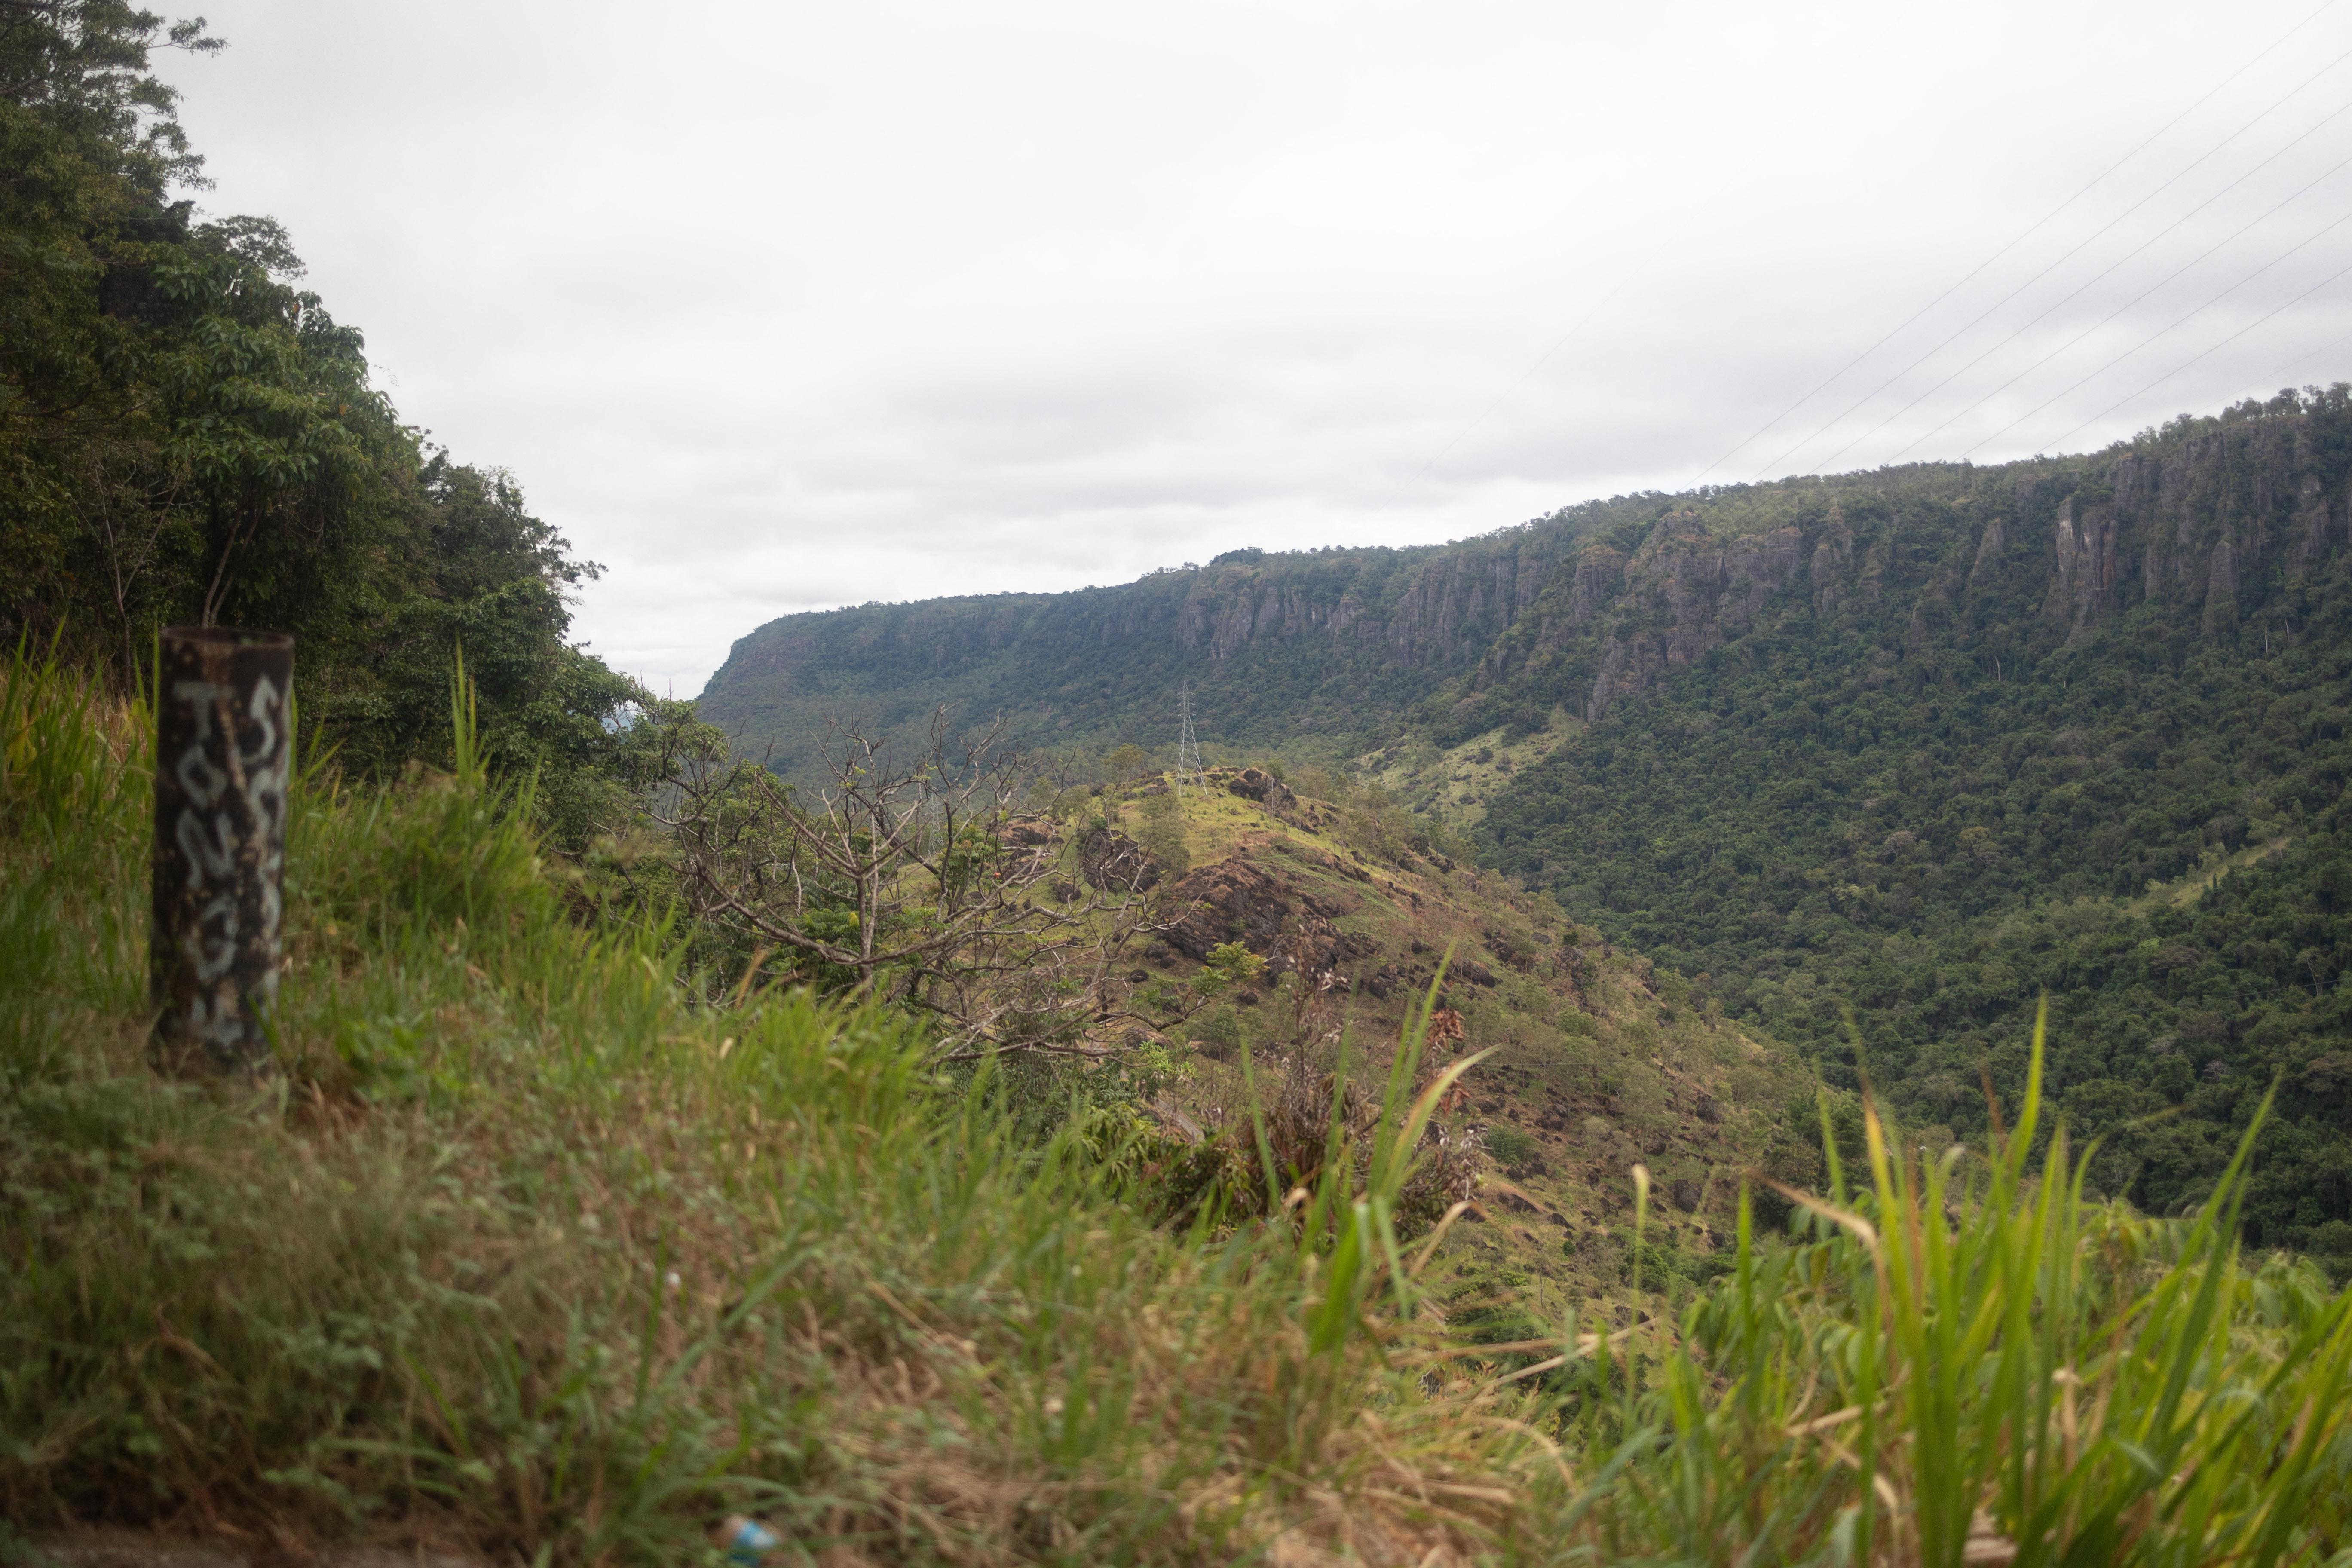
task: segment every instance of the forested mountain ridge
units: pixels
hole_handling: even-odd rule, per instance
[[[2156,573],[2168,596],[2213,602],[2217,629],[2261,610],[2262,584],[2239,580],[2280,555],[2315,563],[2342,532],[2343,489],[2320,496],[2339,436],[2311,424],[2293,406],[2247,405],[2217,420],[2185,419],[2109,454],[1982,468],[1941,464],[1669,495],[1649,492],[1593,501],[1448,546],[1230,552],[1209,563],[1076,592],[960,596],[782,616],[739,639],[699,698],[706,714],[756,743],[803,746],[836,710],[901,721],[943,700],[973,712],[1003,710],[1023,736],[1038,742],[1164,741],[1176,685],[1190,679],[1220,742],[1248,748],[1319,735],[1346,745],[1425,737],[1448,745],[1497,725],[1541,729],[1557,711],[1589,720],[1743,629],[1772,596],[1801,584],[1819,613],[1874,607],[1891,591],[1915,614],[1899,646],[1915,649],[1953,633],[2000,668],[2084,632],[2126,605],[2122,574]],[[1925,549],[1965,527],[1971,554],[1921,595],[1908,579]],[[1988,606],[1988,582],[2014,595],[2040,586],[2032,612],[2005,603],[1998,621],[1962,623],[1960,601]],[[1880,536],[1883,510],[1932,499],[1952,511],[1930,521],[1906,513],[1902,538]],[[2214,522],[2218,496],[2232,485],[2238,525]],[[2143,536],[2158,520],[2170,532],[2150,554]]]
[[[702,713],[755,747],[773,742],[789,770],[835,712],[855,712],[893,729],[921,720],[942,700],[971,717],[1005,712],[1015,738],[1037,744],[1165,741],[1173,727],[1176,688],[1189,679],[1217,744],[1275,746],[1306,738],[1344,750],[1363,734],[1390,731],[1407,707],[1471,669],[1529,606],[1572,548],[1581,530],[1559,516],[1446,547],[1332,549],[1308,552],[1230,552],[1203,566],[1158,572],[1129,584],[1060,594],[1010,594],[866,606],[782,616],[738,641],[698,700]]]
[[[1703,496],[1587,544],[1484,659],[1471,688],[1481,695],[1560,701],[1595,721],[1615,702],[1738,636],[1782,592],[1800,585],[1816,618],[1850,629],[1882,630],[1885,609],[1896,612],[1898,637],[1874,647],[1887,665],[1962,646],[1991,673],[2080,643],[2096,627],[2142,602],[2164,605],[2168,634],[2184,625],[2210,643],[2249,625],[2289,633],[2287,592],[2307,582],[2345,542],[2347,440],[2339,395],[2235,411],[2226,421],[2180,421],[2173,434],[2096,457],[1979,468],[1939,465]]]

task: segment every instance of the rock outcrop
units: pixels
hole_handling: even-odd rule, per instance
[[[1230,794],[1259,803],[1277,818],[1291,820],[1298,808],[1297,796],[1286,785],[1261,769],[1247,766],[1236,772],[1225,784]]]
[[[1796,580],[1804,559],[1804,536],[1793,527],[1731,539],[1716,538],[1686,510],[1661,517],[1648,538],[1623,568],[1622,594],[1612,606],[1600,650],[1599,667],[1583,707],[1588,721],[1599,721],[1618,697],[1643,689],[1668,670],[1688,665],[1747,626],[1774,595]],[[1811,552],[1816,562],[1842,563],[1852,555],[1851,534],[1826,539]]]
[[[2200,630],[2209,639],[2236,626],[2239,587],[2236,549],[2226,532],[2214,543],[2208,565]]]
[[[1077,840],[1081,871],[1090,885],[1103,891],[1148,891],[1159,885],[1164,870],[1160,861],[1139,842],[1097,821]]]
[[[2075,521],[2074,498],[2069,497],[2060,507],[2053,531],[2053,563],[2042,613],[2045,621],[2068,626],[2070,640],[2098,620],[2112,605],[2111,591],[2117,582],[2117,526],[2112,505],[2099,504],[2087,508],[2079,528]]]
[[[1205,960],[1212,949],[1236,941],[1265,960],[1269,975],[1293,970],[1313,978],[1333,970],[1364,945],[1339,931],[1333,922],[1346,909],[1247,860],[1234,858],[1195,868],[1166,889],[1165,907],[1174,918],[1163,933],[1168,945],[1194,960]]]

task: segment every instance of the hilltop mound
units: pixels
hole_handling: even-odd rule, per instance
[[[1177,1034],[1180,1068],[1170,1124],[1213,1137],[1240,1134],[1244,1047],[1262,1074],[1302,1049],[1362,1076],[1383,1069],[1411,1004],[1432,986],[1462,1031],[1446,1051],[1494,1053],[1472,1069],[1440,1117],[1457,1144],[1474,1131],[1490,1157],[1476,1221],[1454,1230],[1442,1256],[1455,1276],[1460,1306],[1484,1310],[1507,1299],[1554,1314],[1569,1299],[1633,1307],[1625,1279],[1636,1163],[1647,1168],[1660,1194],[1650,1222],[1673,1289],[1707,1275],[1727,1243],[1740,1174],[1762,1163],[1804,1178],[1817,1162],[1811,1079],[1762,1038],[1727,1020],[1712,996],[1500,877],[1413,846],[1377,813],[1301,795],[1258,770],[1216,769],[1181,802],[1183,849],[1192,868],[1161,890],[1164,930],[1144,962],[1169,977],[1188,973],[1217,945],[1236,941],[1266,962],[1261,980],[1199,1014]],[[1090,804],[1111,831],[1146,833],[1142,802],[1166,786],[1158,779],[1107,791]]]

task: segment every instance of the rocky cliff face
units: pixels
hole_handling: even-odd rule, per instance
[[[1159,739],[1180,682],[1189,682],[1216,742],[1278,741],[1322,727],[1355,728],[1381,712],[1393,713],[1475,662],[1528,606],[1572,544],[1574,527],[1555,519],[1444,549],[1329,551],[1285,555],[1244,552],[1204,568],[1155,574],[1130,584],[1057,595],[1010,595],[879,605],[782,617],[740,639],[700,698],[705,715],[756,742],[804,745],[837,710],[878,711],[885,728],[935,702],[1009,716],[1019,739]]]
[[[1665,670],[1686,666],[1746,626],[1776,593],[1796,581],[1805,556],[1803,534],[1796,528],[1780,528],[1749,537],[1724,540],[1709,535],[1694,511],[1683,510],[1664,516],[1626,565],[1622,588],[1601,635],[1600,667],[1584,706],[1587,719],[1599,719],[1620,693],[1646,687]],[[1817,608],[1825,609],[1835,603],[1853,542],[1833,505],[1831,521],[1811,545],[1811,579]]]
[[[1555,524],[1442,550],[1330,552],[1156,574],[1128,585],[1062,595],[1009,595],[870,606],[782,617],[739,640],[705,695],[761,679],[792,681],[814,668],[876,660],[946,672],[989,657],[1030,649],[1057,653],[1073,643],[1097,648],[1150,646],[1212,665],[1272,642],[1299,641],[1403,668],[1454,667],[1474,660],[1530,603],[1562,552],[1564,530]]]
[[[2162,447],[1986,470],[1948,467],[1793,483],[1766,491],[1785,521],[1717,501],[1662,508],[1646,528],[1591,541],[1556,567],[1509,632],[1482,658],[1469,687],[1490,697],[1469,721],[1553,704],[1596,722],[1626,697],[1738,640],[1762,618],[1874,638],[1889,667],[1938,647],[2013,667],[2074,643],[2140,604],[2209,640],[2230,635],[2352,543],[2352,456],[2329,440],[2321,422],[2300,413],[2209,426]]]

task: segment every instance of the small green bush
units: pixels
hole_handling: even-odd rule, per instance
[[[1539,1150],[1536,1140],[1525,1131],[1508,1123],[1493,1123],[1485,1130],[1484,1138],[1486,1149],[1498,1164],[1507,1167],[1520,1165],[1536,1156]]]
[[[1192,1021],[1186,1031],[1191,1041],[1205,1054],[1220,1059],[1229,1057],[1238,1049],[1244,1036],[1238,1010],[1232,1005],[1221,1003],[1207,1008]]]

